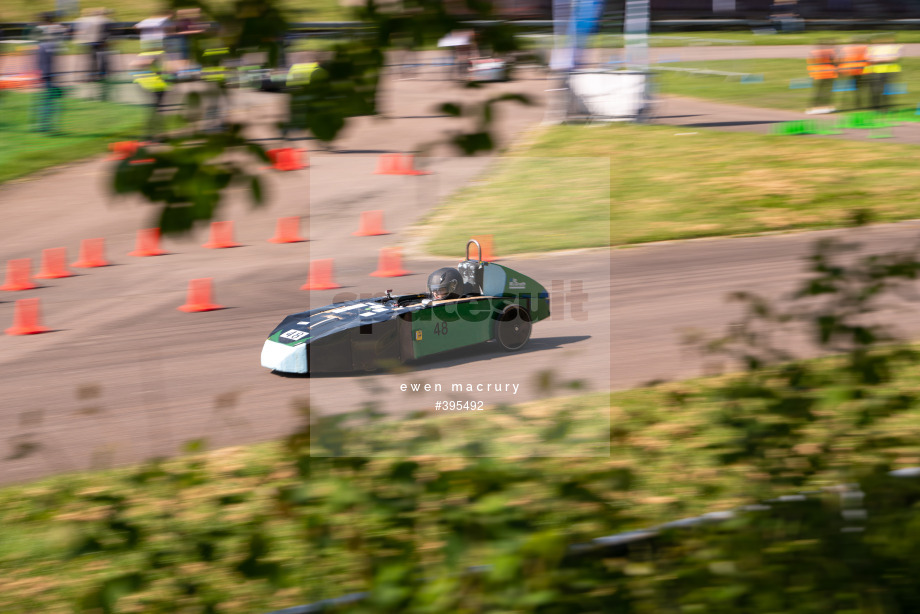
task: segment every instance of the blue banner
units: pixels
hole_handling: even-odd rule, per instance
[[[588,36],[597,31],[599,21],[603,11],[604,0],[554,0],[553,5],[554,33],[554,49],[550,67],[556,70],[571,70],[580,64],[581,51],[585,48]]]
[[[585,37],[596,32],[603,9],[604,4],[604,0],[575,0],[574,13],[575,29],[579,44],[575,45],[583,49]]]

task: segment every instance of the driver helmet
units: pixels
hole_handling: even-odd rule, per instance
[[[451,299],[460,297],[463,286],[463,280],[461,275],[458,270],[449,267],[445,267],[437,270],[430,275],[428,279],[428,284],[429,298],[433,300]]]

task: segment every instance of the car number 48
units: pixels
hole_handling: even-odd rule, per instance
[[[294,341],[299,340],[308,334],[307,332],[294,329],[287,331],[279,336],[282,338],[289,339]]]
[[[448,332],[448,327],[447,323],[437,323],[434,329],[434,334],[439,335],[446,335]]]

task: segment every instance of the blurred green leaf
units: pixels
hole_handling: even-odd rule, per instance
[[[441,104],[438,108],[439,112],[448,115],[456,117],[460,117],[462,114],[462,108],[457,103],[447,102]]]
[[[250,192],[252,196],[253,202],[255,205],[260,206],[264,204],[264,199],[262,189],[262,184],[260,180],[257,176],[252,176],[251,179]]]

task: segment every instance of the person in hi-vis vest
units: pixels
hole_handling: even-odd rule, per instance
[[[812,106],[805,112],[809,114],[824,113],[830,113],[835,110],[831,103],[833,87],[837,77],[837,70],[833,45],[823,40],[810,53],[808,59],[808,73],[813,82],[814,94]]]
[[[164,125],[162,115],[166,93],[171,88],[166,78],[163,62],[164,51],[142,51],[132,63],[132,68],[139,70],[134,75],[133,81],[150,95],[151,100],[150,104],[151,112],[147,128],[149,140],[153,140],[158,137]]]
[[[850,43],[842,47],[837,57],[837,63],[838,79],[849,79],[851,87],[846,91],[852,91],[853,108],[859,109],[865,106],[868,96],[865,72],[868,63],[866,58],[868,47],[860,38],[854,38]]]
[[[867,52],[867,60],[868,64],[864,72],[869,77],[870,103],[872,108],[879,110],[885,107],[884,97],[887,90],[893,86],[894,82],[901,70],[900,62],[901,46],[896,44],[893,35],[885,34],[876,38],[874,43],[869,46]]]

